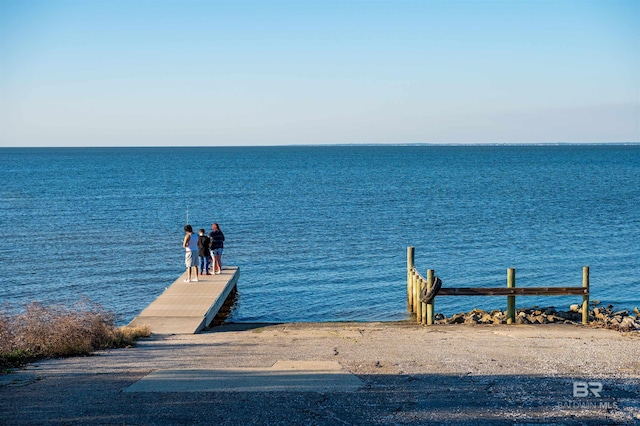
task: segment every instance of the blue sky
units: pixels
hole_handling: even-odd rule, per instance
[[[156,146],[324,144],[640,142],[640,1],[479,1],[267,1],[146,1],[0,0],[0,146]]]

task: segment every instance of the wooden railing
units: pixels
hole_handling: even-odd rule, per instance
[[[588,308],[590,287],[589,280],[589,267],[584,265],[582,276],[582,287],[516,287],[515,268],[507,268],[507,286],[490,288],[449,288],[443,287],[437,292],[436,296],[507,296],[507,324],[514,324],[516,315],[515,302],[516,296],[567,295],[582,295],[582,324],[588,324]],[[418,272],[414,264],[414,247],[409,246],[407,252],[407,284],[408,306],[409,312],[416,315],[416,320],[423,324],[430,325],[434,324],[434,308],[435,296],[428,303],[420,300],[424,288],[428,293],[432,290],[435,280],[435,273],[433,269],[427,270],[426,278]]]

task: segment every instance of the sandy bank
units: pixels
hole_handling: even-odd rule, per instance
[[[274,325],[226,325],[200,335],[154,336],[133,348],[102,352],[92,357],[44,361],[10,375],[0,377],[0,409],[7,424],[162,424],[423,424],[427,422],[452,422],[463,424],[561,423],[566,424],[640,424],[640,333],[629,333],[572,325],[445,325],[424,327],[410,323],[299,323]],[[332,362],[361,384],[354,390],[296,390],[295,386],[287,392],[250,391],[236,388],[233,392],[190,389],[180,371],[206,371],[242,372],[247,384],[263,379],[248,374],[284,361]],[[143,392],[126,390],[150,374],[172,370],[176,381],[183,381],[179,391],[170,387]]]

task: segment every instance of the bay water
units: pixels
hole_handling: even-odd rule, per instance
[[[516,268],[517,286],[581,286],[583,266],[590,266],[592,298],[625,310],[640,305],[640,144],[619,145],[323,146],[122,148],[0,148],[0,303],[15,309],[30,301],[71,304],[84,297],[116,313],[120,324],[128,323],[184,271],[183,224],[208,230],[217,221],[226,237],[223,263],[241,267],[237,298],[228,322],[345,321],[390,321],[406,319],[406,247],[415,246],[415,264],[422,273],[433,268],[445,287],[505,287],[507,268]],[[438,297],[435,310],[449,315],[475,308],[506,309],[506,297]],[[552,306],[563,309],[582,300],[579,296],[517,298],[517,307]]]

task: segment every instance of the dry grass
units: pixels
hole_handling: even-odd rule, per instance
[[[138,338],[150,337],[151,333],[149,326],[143,325],[145,326],[124,326],[114,330],[113,334],[111,338],[112,347],[124,347],[133,345]]]
[[[83,301],[68,307],[60,305],[47,305],[37,302],[28,303],[18,314],[10,314],[8,308],[0,309],[0,368],[21,365],[38,359],[84,355],[99,349],[131,346],[138,338],[150,336],[150,329],[143,327],[116,327],[114,315],[98,305]]]

